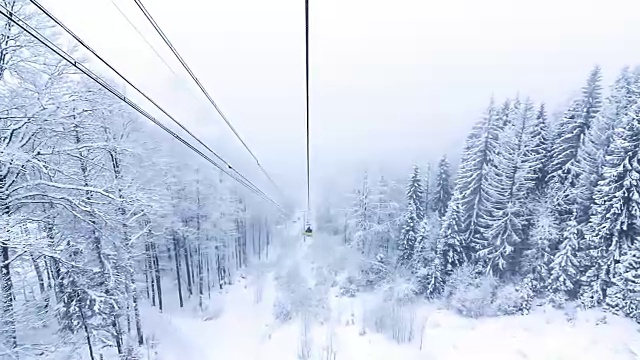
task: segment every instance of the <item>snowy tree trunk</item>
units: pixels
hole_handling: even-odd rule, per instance
[[[4,333],[5,340],[10,352],[17,347],[16,323],[14,309],[14,304],[13,283],[10,266],[10,252],[9,243],[10,239],[8,237],[2,241],[0,238],[0,283],[2,287],[2,316],[5,335]],[[1,212],[0,216],[7,218],[9,215],[9,207],[7,201],[8,195],[3,190],[0,193],[0,206]],[[3,189],[7,183],[7,176],[8,170],[2,169],[6,172],[0,178],[0,189]],[[6,229],[0,229],[7,234]]]
[[[103,282],[98,285],[104,290],[104,294],[108,297],[113,296],[112,286],[107,279],[110,267],[107,262],[103,249],[103,244],[102,239],[98,230],[99,225],[94,215],[90,213],[88,221],[91,226],[90,245],[98,262]],[[84,151],[78,150],[77,155],[79,162],[79,167],[82,181],[85,188],[89,189],[91,184],[89,170],[89,165],[88,154]],[[116,312],[107,316],[111,317],[111,324],[118,354],[123,354],[122,341],[122,335],[120,330]],[[72,127],[76,147],[83,144],[80,133],[80,126],[76,123]],[[85,189],[85,200],[90,203],[93,197],[91,191]],[[74,122],[77,116],[73,115]]]
[[[59,260],[51,256],[47,258],[48,267],[49,266],[53,284],[52,288],[57,302],[59,302],[62,296],[62,288],[63,286],[61,278],[61,272]],[[47,217],[44,225],[47,241],[47,245],[50,251],[54,254],[55,250],[54,247],[55,243],[54,224],[51,218]],[[49,207],[45,207],[45,211],[53,211],[53,205],[49,205]]]
[[[10,352],[17,347],[16,323],[15,319],[14,306],[13,285],[10,268],[9,247],[1,242],[0,244],[1,263],[0,270],[0,275],[2,287],[2,298],[3,310],[2,310],[6,343]]]
[[[95,360],[92,342],[90,332],[87,324],[87,320],[81,306],[79,307],[78,307],[81,318],[83,328],[85,332],[88,349],[90,357],[91,360]]]
[[[153,307],[157,306],[156,305],[156,297],[155,282],[153,260],[152,261],[151,248],[150,241],[147,240],[145,244],[145,249],[146,267],[148,271],[144,274],[149,280],[151,291],[151,302]]]
[[[130,277],[131,293],[134,312],[134,315],[138,345],[143,345],[144,341],[139,305],[138,294],[137,288],[135,282],[135,280],[133,276]]]
[[[206,284],[207,282],[207,288],[208,298],[210,301],[211,297],[211,277],[210,260],[210,256],[207,251],[206,262],[206,275],[207,279]]]
[[[247,266],[247,241],[248,235],[247,237],[246,215],[246,205],[243,204],[242,215],[246,217],[240,219],[240,235],[242,239],[242,246],[243,262],[243,266]]]
[[[267,261],[269,257],[270,236],[270,232],[268,227],[266,230],[266,252],[265,254]]]
[[[185,268],[187,281],[187,291],[189,295],[189,297],[193,295],[192,278],[191,264],[190,260],[189,247],[187,243],[186,236],[183,236],[182,239],[183,239],[182,246],[185,264]]]
[[[174,256],[176,269],[177,288],[179,300],[179,304],[181,308],[184,307],[182,288],[181,269],[179,249],[180,249],[179,239],[175,231],[172,233],[174,248]]]
[[[53,277],[52,278],[49,262],[45,260],[44,265],[45,265],[44,269],[46,276],[46,282],[49,293],[54,288],[54,284]],[[50,298],[49,296],[46,298],[48,303],[50,303]]]
[[[198,257],[196,245],[192,244],[188,247],[189,253],[189,257],[191,264],[190,263],[191,275],[191,279],[192,285],[194,292],[196,289],[194,288],[198,285],[196,283],[197,281],[197,270],[198,272],[197,261]]]
[[[216,264],[217,272],[219,283],[219,289],[221,290],[223,289],[224,277],[224,272],[223,267],[224,265],[222,264],[220,251],[218,246],[217,244],[215,248],[216,254]]]
[[[250,229],[251,227],[251,254],[254,256],[256,256],[257,249],[256,248],[256,226],[254,222],[252,220],[251,224]]]
[[[198,256],[197,266],[198,270],[198,296],[199,308],[201,312],[203,309],[204,281],[203,264],[203,259],[202,248],[200,244],[198,244],[198,248],[197,252]]]
[[[37,258],[32,254],[30,254],[30,258],[35,272],[41,297],[41,301],[43,302],[42,307],[45,312],[49,307],[50,300],[49,298],[49,294],[46,287],[46,283],[41,266],[40,265]]]
[[[32,254],[30,254],[30,258],[37,278],[39,290],[42,297],[44,298],[46,294],[46,287],[44,278],[42,270],[38,262],[38,259]]]
[[[351,242],[350,241],[348,234],[348,223],[349,225],[348,218],[348,214],[345,213],[344,219],[343,232],[343,242],[346,246],[347,245]]]
[[[158,306],[161,313],[163,310],[163,299],[161,281],[161,275],[160,271],[158,254],[156,245],[152,241],[151,247],[155,272],[156,285],[158,298]]]
[[[242,241],[241,230],[240,219],[236,219],[235,222],[235,229],[236,233],[235,240],[236,262],[236,270],[242,268],[243,264],[243,258]]]
[[[117,316],[118,315],[114,313],[112,316],[111,321],[111,325],[114,330],[114,339],[116,344],[116,348],[119,355],[123,355],[123,346],[122,341],[123,337],[118,320]],[[109,294],[111,293],[107,292],[107,296],[111,295]]]
[[[258,260],[261,260],[262,244],[262,225],[260,221],[258,224],[258,237],[257,241],[258,249]]]
[[[133,262],[131,258],[132,254],[131,243],[128,232],[127,218],[127,212],[124,207],[125,203],[120,203],[116,210],[122,223],[122,242],[124,247],[125,253],[121,255],[126,259],[125,262],[126,265],[124,269],[127,285],[127,292],[131,299],[131,303],[133,307],[138,345],[143,345],[143,333],[138,300],[138,294],[133,271]],[[117,152],[112,150],[109,153],[115,180],[118,184],[122,182],[121,160]],[[127,310],[127,332],[131,333],[130,309]],[[123,193],[122,188],[118,186],[117,193],[119,198],[123,200]],[[162,303],[160,297],[160,309],[162,312]],[[158,284],[159,292],[161,296],[160,285]],[[129,302],[127,298],[127,307],[129,307]],[[149,224],[147,219],[145,225]],[[157,255],[156,260],[157,263]]]
[[[151,295],[150,290],[150,281],[148,263],[148,259],[146,253],[146,248],[145,250],[144,267],[145,284],[146,296],[149,300]]]

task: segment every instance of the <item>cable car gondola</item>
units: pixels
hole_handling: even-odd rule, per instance
[[[304,226],[303,235],[306,237],[310,237],[313,235],[313,231],[309,220],[309,211],[308,211],[304,213]]]
[[[307,237],[311,237],[313,234],[313,232],[311,227],[308,223],[303,233],[303,235]]]

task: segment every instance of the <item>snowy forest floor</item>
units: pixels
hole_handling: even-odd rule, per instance
[[[435,304],[425,302],[415,305],[410,313],[411,340],[399,345],[393,338],[393,334],[375,332],[373,314],[381,295],[376,293],[361,294],[355,297],[339,297],[335,279],[326,283],[327,270],[339,263],[340,252],[330,250],[321,235],[303,243],[299,236],[290,235],[283,245],[289,247],[288,251],[280,251],[270,263],[261,263],[247,270],[237,282],[207,302],[205,312],[199,312],[191,302],[183,309],[158,314],[154,309],[144,309],[147,336],[154,344],[148,358],[157,360],[262,359],[286,360],[303,358],[322,360],[364,359],[461,359],[484,358],[495,359],[640,359],[640,333],[634,321],[597,311],[564,311],[547,308],[537,308],[529,315],[473,319],[464,317]],[[293,309],[291,319],[283,322],[275,318],[273,305],[285,296]],[[286,292],[298,292],[293,298]],[[391,313],[382,316],[398,316]]]

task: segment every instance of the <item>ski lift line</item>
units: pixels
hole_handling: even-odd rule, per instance
[[[240,142],[254,160],[261,171],[283,197],[284,193],[262,165],[257,157],[242,138],[238,132],[221,110],[217,104],[207,91],[195,74],[191,69],[171,42],[167,36],[144,5],[141,0],[134,0],[135,3],[163,40],[190,76],[198,86],[205,96]]]
[[[217,158],[224,162],[219,156],[193,134],[183,125],[172,116],[158,104],[124,76],[112,66],[85,42],[44,7],[36,0],[30,0],[32,4],[33,4],[66,32],[83,47],[92,54],[112,71],[157,108],[183,130],[197,141],[208,150],[214,154]],[[231,169],[232,167],[230,164],[225,162],[225,165]]]
[[[177,76],[176,72],[173,69],[156,49],[150,42],[142,33],[138,28],[130,19],[126,14],[117,4],[115,0],[109,0],[112,4],[120,14],[134,30],[148,46],[152,51],[159,59],[171,73],[175,76]]]
[[[174,78],[179,79],[178,75],[174,69],[151,43],[144,35],[140,29],[138,28],[117,3],[116,0],[109,0],[112,4],[130,26],[139,36],[147,45],[156,56],[174,76]],[[194,99],[197,99],[195,94],[190,87],[186,87],[187,91],[192,95]]]
[[[305,0],[305,101],[306,139],[306,165],[307,187],[307,211],[305,214],[305,221],[303,235],[305,237],[311,237],[313,233],[308,217],[311,208],[310,197],[310,134],[309,90],[309,0]]]
[[[307,211],[311,210],[310,209],[310,173],[309,150],[309,104],[309,7],[308,0],[305,0],[305,74],[306,96],[306,155],[307,189]]]
[[[167,127],[138,105],[130,100],[109,84],[71,56],[32,27],[25,21],[10,10],[4,5],[0,3],[0,14],[59,56],[74,67],[122,101],[179,141],[200,156],[240,184],[263,199],[271,203],[283,211],[282,207],[272,199],[267,196],[250,182],[246,182],[236,177],[226,169],[173,131]]]
[[[145,93],[130,81],[103,58],[76,34],[44,7],[36,0],[30,0],[30,2],[70,35],[76,41],[105,65],[119,77],[140,94],[189,135],[218,159],[230,170],[237,174],[246,182],[255,188],[255,190],[268,197],[265,193],[256,186],[243,175],[236,170],[231,164],[226,161],[189,130],[180,122],[171,115],[162,107]]]
[[[306,85],[306,164],[307,186],[307,211],[310,211],[310,140],[309,111],[309,0],[305,0],[305,61],[306,75],[305,79]]]

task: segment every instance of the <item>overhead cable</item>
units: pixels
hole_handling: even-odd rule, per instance
[[[235,173],[247,183],[254,187],[255,191],[259,192],[268,197],[266,194],[240,173],[229,163],[220,156],[189,130],[180,122],[171,115],[155,101],[130,81],[121,73],[117,70],[101,56],[76,34],[36,0],[30,0],[32,4],[33,4],[48,17],[64,30],[75,40],[88,51],[92,54],[126,83],[140,94],[177,125],[184,131],[193,138],[201,145],[217,158],[226,165],[227,168]]]
[[[208,92],[169,39],[150,13],[143,4],[141,0],[134,0],[135,3],[159,35],[170,49],[181,64],[203,93],[208,100],[218,113],[229,128],[254,160],[261,171],[281,195],[285,194],[280,189],[280,188],[262,165],[257,157],[242,138],[238,132],[231,123]]]
[[[123,10],[118,5],[115,0],[109,0],[112,4],[120,14],[148,46],[170,72],[176,75],[175,71],[173,69],[150,42],[142,33],[138,28],[129,18]],[[33,4],[39,7],[41,7],[35,3]]]
[[[310,199],[310,132],[309,99],[309,0],[305,0],[305,64],[306,102],[306,166],[307,188],[307,211],[310,211],[311,206]]]
[[[271,203],[280,209],[283,209],[279,204],[265,194],[247,179],[236,171],[240,178],[236,177],[229,170],[234,169],[223,159],[216,155],[220,160],[226,164],[227,168],[219,164],[159,121],[149,113],[128,98],[93,72],[35,29],[25,21],[10,10],[4,5],[0,3],[0,14],[15,24],[24,31],[77,69],[112,94],[169,134],[200,156],[243,186],[265,200]]]

